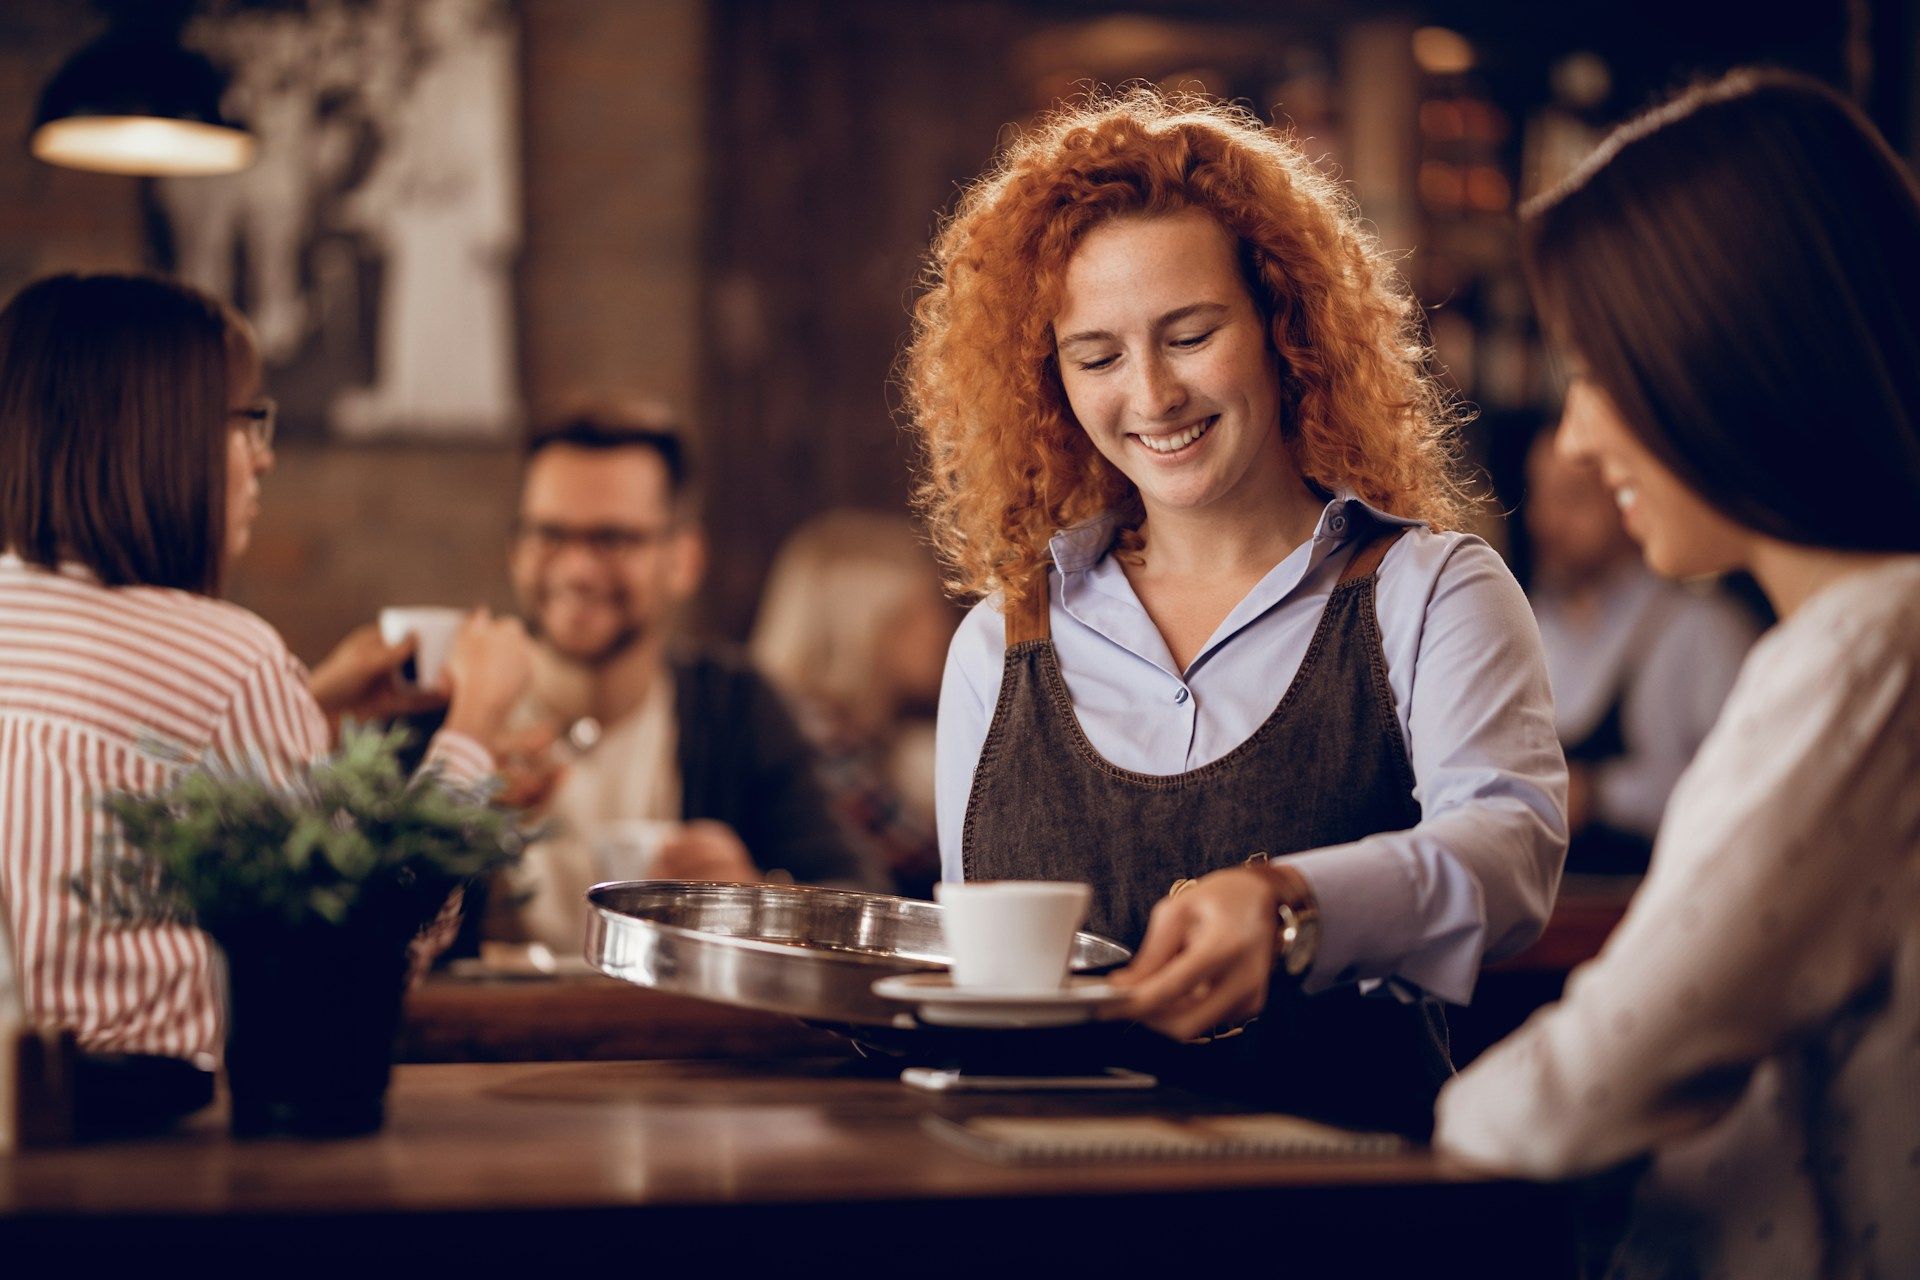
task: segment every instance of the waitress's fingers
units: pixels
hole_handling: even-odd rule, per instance
[[[1164,1033],[1185,1039],[1227,1023],[1242,1021],[1255,1015],[1265,1006],[1269,965],[1262,953],[1241,951],[1211,979],[1188,989],[1177,997],[1133,1015]]]
[[[1235,980],[1221,983],[1210,990],[1204,998],[1189,1005],[1172,1010],[1148,1020],[1148,1025],[1177,1040],[1187,1040],[1213,1031],[1223,1026],[1239,1023],[1258,1012],[1259,1002],[1250,988],[1245,974],[1235,974]]]
[[[1157,902],[1150,913],[1147,929],[1140,947],[1129,964],[1112,975],[1110,981],[1117,987],[1125,989],[1164,967],[1182,948],[1193,923],[1191,916],[1185,905],[1174,897]]]
[[[1202,986],[1215,987],[1234,968],[1239,955],[1229,940],[1194,933],[1188,937],[1187,944],[1163,967],[1141,979],[1130,989],[1124,1010],[1127,1016],[1145,1020],[1168,1010]]]
[[[1179,1001],[1192,998],[1200,987],[1211,986],[1232,958],[1220,950],[1217,942],[1209,941],[1203,933],[1193,932],[1182,935],[1179,947],[1167,961],[1151,971],[1137,973],[1120,988],[1128,994],[1128,1009],[1136,1016],[1168,1010]]]

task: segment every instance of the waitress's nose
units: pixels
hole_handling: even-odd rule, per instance
[[[1162,423],[1177,416],[1188,402],[1189,396],[1184,384],[1168,360],[1156,354],[1135,362],[1136,372],[1133,391],[1134,411],[1139,420],[1146,423]]]

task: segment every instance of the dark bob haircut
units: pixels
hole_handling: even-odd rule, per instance
[[[0,542],[30,563],[52,569],[63,562],[80,563],[108,586],[150,585],[218,595],[225,565],[230,370],[236,361],[252,359],[250,340],[238,318],[213,299],[182,284],[144,275],[63,275],[44,278],[22,289],[0,314]]]
[[[1617,130],[1567,183],[1523,209],[1521,253],[1545,325],[1557,344],[1579,359],[1646,447],[1706,501],[1748,529],[1795,544],[1866,551],[1920,550],[1920,276],[1920,192],[1910,174],[1858,110],[1832,90],[1799,74],[1748,70],[1695,88]]]

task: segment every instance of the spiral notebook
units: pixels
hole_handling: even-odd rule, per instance
[[[1396,1135],[1350,1131],[1283,1114],[1245,1114],[1173,1119],[1149,1116],[1089,1117],[978,1117],[960,1121],[928,1116],[924,1125],[935,1137],[972,1155],[999,1163],[1124,1160],[1171,1160],[1349,1156],[1385,1154],[1399,1151],[1407,1144]]]

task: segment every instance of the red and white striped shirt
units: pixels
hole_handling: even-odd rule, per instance
[[[74,1029],[82,1045],[92,1051],[144,1053],[191,1059],[212,1067],[222,1031],[209,942],[199,930],[177,925],[113,927],[95,918],[70,888],[72,878],[99,858],[124,852],[117,823],[98,807],[107,792],[162,787],[184,767],[155,746],[191,761],[217,761],[283,783],[329,750],[329,728],[308,687],[307,672],[268,623],[237,605],[174,589],[103,586],[78,566],[51,572],[0,554],[0,905],[8,911],[27,1008],[34,1018]],[[442,732],[428,751],[451,779],[476,780],[493,766],[484,747],[464,735]]]

